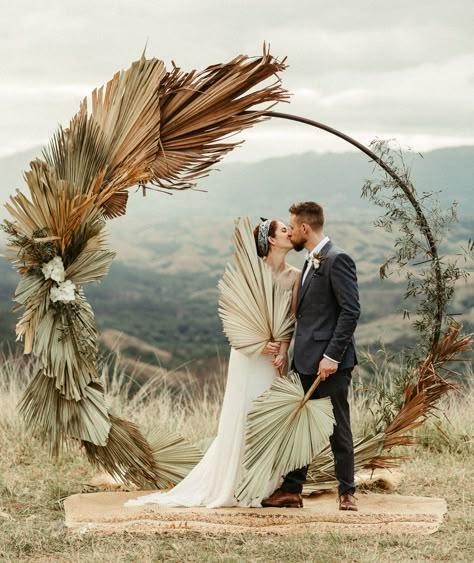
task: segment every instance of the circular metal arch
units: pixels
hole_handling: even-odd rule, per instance
[[[384,161],[370,149],[351,137],[340,131],[322,123],[307,118],[286,113],[271,111],[267,111],[262,114],[268,117],[285,119],[309,125],[325,131],[342,139],[358,149],[365,154],[376,163],[393,179],[403,192],[415,211],[417,219],[420,229],[428,244],[430,259],[433,263],[437,287],[436,316],[436,322],[431,343],[431,350],[438,344],[440,338],[444,308],[442,297],[443,292],[442,277],[437,245],[435,238],[421,207],[415,197],[413,186],[405,181]]]

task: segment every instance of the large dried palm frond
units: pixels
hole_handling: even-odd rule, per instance
[[[54,378],[48,376],[41,368],[30,382],[20,402],[20,411],[24,418],[28,428],[31,432],[36,431],[47,439],[50,454],[54,457],[58,455],[68,436],[69,437],[106,447],[111,427],[108,411],[103,396],[103,389],[99,382],[90,383],[82,391],[80,401],[65,398],[56,387]]]
[[[146,59],[144,55],[139,61],[134,62],[128,70],[116,73],[112,80],[92,93],[92,115],[107,139],[110,156],[104,182],[104,186],[120,184],[123,188],[137,183],[149,177],[149,168],[156,155],[158,143],[161,135],[160,98],[159,94],[160,86],[166,75],[166,70],[163,62],[156,59]]]
[[[56,249],[56,255],[60,255],[66,263],[70,257],[80,250],[80,245],[86,244],[91,231],[105,227],[101,217],[101,210],[94,204],[96,196],[89,196],[77,190],[77,186],[64,179],[60,178],[56,169],[41,161],[35,160],[30,164],[31,170],[25,174],[30,191],[31,200],[18,191],[5,206],[15,220],[14,227],[18,237],[34,238],[35,233],[44,232],[43,240],[49,240],[51,245]],[[18,240],[9,243],[9,258],[15,263],[16,258],[12,255],[15,251],[20,256],[24,267],[41,266],[41,256],[19,252]]]
[[[58,177],[72,185],[78,194],[88,194],[93,187],[97,191],[98,180],[102,180],[104,170],[108,167],[111,156],[110,144],[103,130],[93,117],[87,114],[87,105],[85,101],[81,104],[79,112],[71,119],[67,129],[60,126],[50,141],[48,147],[43,150],[44,160],[49,167],[55,171]]]
[[[60,127],[43,154],[44,160],[33,160],[25,178],[30,193],[29,197],[17,190],[6,206],[13,219],[2,226],[9,236],[7,255],[22,276],[14,297],[24,312],[17,325],[17,338],[25,340],[25,353],[33,352],[40,360],[41,368],[26,390],[20,408],[30,427],[37,428],[48,437],[51,451],[55,456],[68,436],[81,442],[89,458],[119,479],[141,485],[156,486],[160,475],[148,441],[133,424],[112,416],[107,407],[97,368],[97,332],[93,312],[82,292],[82,284],[100,280],[108,273],[114,254],[108,250],[103,232],[105,220],[125,214],[130,187],[150,182],[172,188],[188,188],[236,144],[224,140],[230,135],[259,121],[264,110],[288,96],[277,80],[269,85],[257,86],[285,68],[264,49],[263,56],[254,58],[240,56],[226,64],[212,66],[202,72],[183,73],[175,67],[168,73],[162,61],[143,56],[126,70],[116,73],[108,83],[92,92],[91,103],[84,100],[66,128]]]
[[[160,149],[153,164],[154,182],[163,187],[190,187],[192,182],[206,174],[224,155],[235,147],[237,143],[222,140],[253,125],[264,118],[263,113],[276,103],[288,99],[288,93],[282,87],[277,74],[286,68],[285,60],[278,62],[265,46],[262,57],[251,57],[240,55],[228,63],[212,66],[199,73],[194,71],[186,73],[175,67],[162,83],[160,89],[160,108],[161,114]],[[258,89],[253,87],[274,76],[274,83]],[[245,113],[252,108],[253,112]]]
[[[66,270],[66,277],[76,284],[83,284],[101,280],[109,271],[112,261],[115,256],[115,252],[108,251],[107,242],[105,233],[99,231],[97,235],[90,236],[85,245],[75,259],[69,265]]]
[[[149,438],[149,442],[156,462],[157,472],[156,486],[159,488],[167,488],[171,485],[175,485],[183,479],[201,459],[203,454],[198,448],[176,432],[162,429],[157,429]]]
[[[245,449],[243,465],[245,471],[244,476],[236,491],[236,497],[241,501],[251,502],[256,500],[261,500],[261,496],[268,487],[268,483],[277,481],[283,475],[297,468],[307,465],[314,457],[315,453],[321,450],[328,441],[334,429],[334,419],[331,399],[327,397],[309,401],[310,392],[305,395],[299,376],[291,372],[287,377],[277,378],[268,390],[254,401],[247,415]]]
[[[49,293],[50,289],[50,284],[39,276],[32,273],[25,273],[20,280],[16,289],[13,299],[19,304],[18,307],[25,307],[26,309],[16,326],[17,341],[24,338],[24,353],[29,354],[32,350],[39,324],[47,314],[51,305]]]
[[[109,413],[111,426],[106,445],[99,445],[89,441],[83,441],[82,445],[91,464],[108,472],[117,481],[125,484],[132,483],[140,488],[156,487],[159,474],[150,445],[137,426],[129,421],[119,418]]]

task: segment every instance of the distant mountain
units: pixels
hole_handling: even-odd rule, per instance
[[[250,163],[225,164],[225,159],[221,167],[199,182],[198,189],[207,192],[173,192],[172,196],[150,192],[146,198],[132,193],[129,201],[130,221],[177,217],[212,216],[232,217],[238,215],[266,216],[286,218],[288,206],[296,201],[317,200],[325,206],[328,219],[356,221],[375,216],[378,210],[370,203],[360,198],[362,185],[366,179],[375,177],[378,172],[363,153],[348,152],[322,154],[308,153]],[[422,158],[415,153],[405,155],[406,161],[412,164],[412,174],[417,191],[440,191],[440,199],[443,207],[455,200],[460,202],[461,217],[474,218],[473,178],[474,146],[441,149],[425,153]],[[4,200],[18,187],[23,185],[22,174],[31,159],[41,154],[41,149],[37,148],[0,159],[0,185]]]
[[[307,153],[299,155],[267,160],[251,164],[233,164],[222,168],[222,172],[210,176],[201,185],[209,191],[208,208],[224,211],[229,208],[232,215],[249,213],[282,216],[286,217],[288,206],[295,201],[314,200],[321,202],[327,210],[329,218],[357,220],[362,216],[373,215],[373,205],[360,198],[362,185],[366,179],[373,178],[378,174],[378,168],[362,153],[322,154]],[[461,204],[462,214],[467,217],[474,217],[474,202],[472,195],[474,172],[474,147],[461,147],[431,151],[422,158],[417,155],[405,155],[409,163],[413,158],[412,173],[417,191],[440,191],[440,202],[445,206],[455,200]]]
[[[163,366],[176,368],[189,359],[194,359],[193,369],[207,369],[208,359],[228,350],[217,313],[217,283],[231,254],[232,217],[245,214],[257,221],[259,216],[287,219],[289,204],[314,198],[325,206],[329,235],[353,256],[357,264],[363,312],[357,335],[359,345],[367,346],[382,336],[392,352],[405,345],[410,335],[408,321],[403,322],[399,312],[403,304],[404,282],[392,278],[382,283],[378,280],[378,268],[393,247],[394,235],[375,229],[371,220],[381,213],[372,203],[360,199],[361,187],[366,179],[374,177],[374,167],[364,155],[355,153],[317,155],[307,153],[253,163],[238,163],[226,165],[200,182],[198,187],[208,191],[174,192],[172,196],[151,191],[146,198],[131,191],[127,215],[110,222],[111,246],[117,253],[111,272],[103,282],[87,288],[87,293],[96,314],[99,328],[109,337],[120,331],[126,334],[122,341],[128,355],[151,363],[157,356]],[[413,177],[418,191],[440,191],[440,200],[444,208],[454,200],[459,202],[461,224],[450,230],[442,245],[443,255],[455,255],[474,230],[474,199],[472,193],[474,147],[460,147],[433,151],[413,160]],[[12,313],[11,297],[17,282],[17,276],[5,259],[0,259],[0,342],[13,344],[16,314]],[[18,187],[23,188],[21,172],[27,168],[30,160],[41,153],[40,148],[0,159],[0,181],[3,202]],[[474,286],[461,283],[450,311],[469,326],[474,326]],[[293,253],[289,260],[300,266],[303,255]],[[110,346],[111,338],[104,338],[103,345]],[[0,219],[7,215],[0,209]]]
[[[20,188],[24,185],[23,176],[23,172],[29,168],[29,164],[34,158],[41,158],[42,147],[35,147],[26,151],[20,152],[4,157],[0,157],[0,193],[3,195],[2,200],[7,198],[8,194],[13,192],[16,188]]]

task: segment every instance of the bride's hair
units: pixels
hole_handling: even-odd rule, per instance
[[[268,255],[270,247],[267,243],[267,251],[264,255],[260,248],[258,243],[259,235],[259,229],[262,224],[263,223],[259,223],[255,228],[253,232],[258,256],[262,258]],[[278,224],[277,220],[272,220],[269,227],[268,231],[267,238],[275,236],[277,230]]]

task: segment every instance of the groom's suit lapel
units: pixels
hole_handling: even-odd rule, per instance
[[[310,281],[313,275],[314,271],[314,269],[312,265],[311,265],[304,281],[303,285],[300,284],[298,292],[298,298],[297,307],[300,307],[299,306],[308,287],[309,287]]]
[[[297,308],[299,308],[300,304],[310,284],[315,272],[312,263],[304,281],[303,285],[300,285],[298,292],[297,304]],[[320,252],[321,256],[326,256],[328,252],[333,245],[332,241],[328,241],[323,247]],[[322,263],[320,267],[323,267]]]

